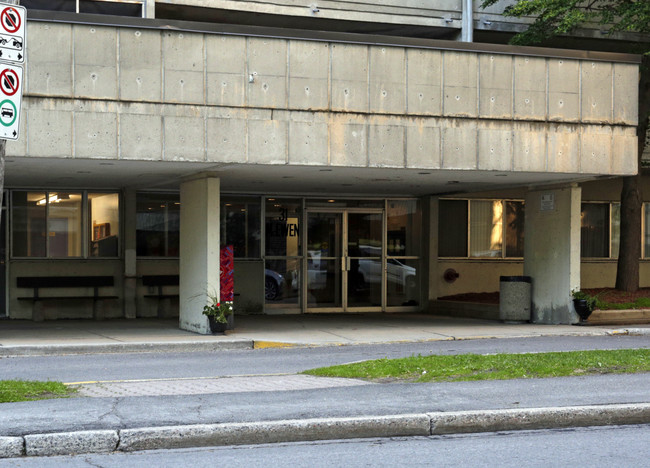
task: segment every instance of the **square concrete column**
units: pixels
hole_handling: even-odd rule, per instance
[[[422,311],[434,312],[432,304],[437,300],[441,274],[438,270],[438,240],[439,198],[429,196],[421,198],[422,214],[422,224],[423,228],[422,237],[422,283],[423,290],[421,295],[424,300]]]
[[[136,191],[132,189],[128,189],[124,191],[124,283],[123,293],[124,301],[124,314],[125,318],[136,318],[137,314],[136,305],[137,277],[136,235],[137,225]]]
[[[578,318],[573,309],[571,291],[580,287],[580,235],[581,189],[577,185],[556,189],[532,190],[527,193],[525,200],[525,230],[524,275],[532,277],[532,322],[546,324],[567,324],[577,322]]]
[[[210,334],[207,317],[202,314],[203,307],[208,303],[208,293],[219,297],[220,277],[220,180],[215,177],[208,176],[181,183],[180,271],[179,293],[180,305],[179,327],[183,329],[203,334]]]

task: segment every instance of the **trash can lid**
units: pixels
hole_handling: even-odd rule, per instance
[[[521,282],[532,283],[532,278],[529,276],[500,276],[500,282]]]

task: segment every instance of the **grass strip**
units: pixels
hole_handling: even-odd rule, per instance
[[[633,373],[650,372],[650,349],[629,349],[627,350],[608,350],[511,354],[478,355],[474,354],[452,355],[415,356],[398,359],[382,359],[315,369],[304,372],[309,375],[366,379],[376,381],[390,381],[395,380],[416,382],[449,381],[500,380],[523,378],[539,378],[616,373]]]
[[[7,380],[0,380],[0,403],[12,402],[29,401],[43,399],[67,397],[76,390],[66,387],[63,383],[50,381],[45,382],[39,381]]]

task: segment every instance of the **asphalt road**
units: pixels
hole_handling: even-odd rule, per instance
[[[0,460],[0,467],[79,468],[100,467],[105,468],[118,467],[123,468],[148,466],[181,468],[186,467],[198,468],[219,466],[252,468],[257,467],[267,468],[288,466],[317,468],[348,467],[419,467],[426,466],[449,467],[498,467],[502,468],[539,467],[638,467],[647,466],[650,459],[650,425],[640,426],[610,427],[480,434],[457,436],[353,440],[228,447],[149,451],[129,453],[100,454],[28,459],[12,459]]]
[[[0,379],[55,380],[66,382],[230,376],[235,375],[256,375],[280,373],[294,373],[317,367],[385,357],[395,358],[420,354],[507,353],[559,351],[595,349],[649,348],[650,336],[646,336],[548,337],[448,341],[413,343],[307,348],[268,349],[231,351],[180,353],[139,353],[48,356],[0,357]]]

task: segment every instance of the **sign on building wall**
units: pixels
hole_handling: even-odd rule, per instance
[[[19,6],[0,3],[0,139],[18,140],[20,125],[20,114],[22,99],[24,75],[22,65],[25,61],[26,8]]]

